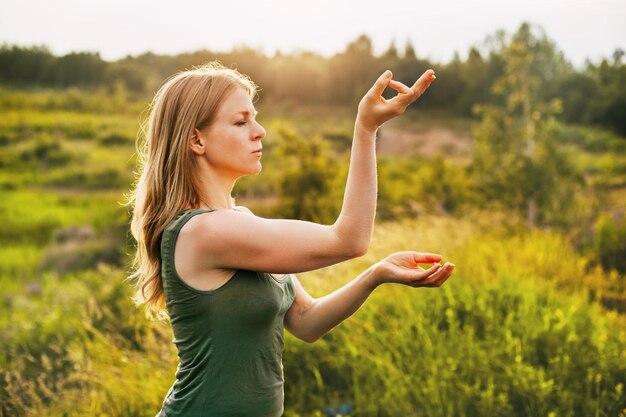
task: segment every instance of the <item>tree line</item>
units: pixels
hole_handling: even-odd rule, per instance
[[[121,85],[131,94],[150,96],[166,78],[176,72],[214,60],[218,60],[247,74],[262,87],[260,98],[271,102],[338,105],[354,105],[374,79],[385,69],[392,69],[395,79],[411,84],[419,73],[428,68],[434,68],[438,76],[437,87],[432,89],[415,105],[457,116],[473,116],[476,104],[502,104],[492,90],[494,82],[505,74],[505,51],[512,38],[523,39],[534,58],[529,72],[537,79],[534,101],[547,102],[558,98],[562,103],[559,118],[569,123],[602,125],[626,136],[626,66],[623,61],[624,51],[618,48],[612,56],[597,63],[587,62],[584,69],[576,69],[539,26],[523,23],[513,35],[501,30],[488,36],[480,46],[472,47],[464,60],[457,53],[449,63],[436,63],[418,56],[412,42],[399,49],[393,42],[384,53],[377,55],[373,52],[372,40],[364,34],[348,44],[344,51],[329,57],[306,51],[268,56],[248,47],[239,47],[227,52],[203,50],[175,55],[157,55],[150,52],[110,62],[103,60],[97,52],[74,52],[57,57],[44,46],[25,47],[5,44],[0,47],[0,84],[16,87],[66,87],[119,89]]]

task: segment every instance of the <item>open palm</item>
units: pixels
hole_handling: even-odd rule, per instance
[[[407,251],[395,253],[382,260],[376,264],[376,272],[379,284],[386,283],[398,283],[414,287],[439,287],[449,278],[454,268],[454,264],[450,263],[440,264],[442,257],[436,254]],[[433,266],[427,269],[422,268],[419,264],[429,264],[433,262]]]

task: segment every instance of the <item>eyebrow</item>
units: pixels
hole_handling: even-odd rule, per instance
[[[240,114],[244,114],[242,115],[247,116],[251,114],[251,112],[247,110],[243,110],[235,113],[235,115]],[[259,113],[258,112],[255,108],[253,115],[255,116]]]

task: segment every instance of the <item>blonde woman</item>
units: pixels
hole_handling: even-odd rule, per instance
[[[332,226],[296,220],[277,220],[258,217],[244,207],[235,206],[230,194],[238,177],[260,173],[265,130],[255,118],[257,112],[252,102],[257,89],[249,77],[215,63],[172,76],[159,90],[152,104],[142,161],[142,170],[132,197],[133,215],[131,228],[137,244],[134,275],[137,289],[136,300],[154,314],[169,317],[180,362],[173,383],[158,415],[167,417],[186,416],[281,416],[284,398],[282,357],[284,328],[303,341],[314,342],[354,313],[380,284],[399,283],[414,287],[438,287],[451,275],[454,264],[440,265],[441,255],[413,252],[396,253],[376,263],[339,290],[318,299],[311,298],[293,273],[318,269],[363,255],[369,247],[375,215],[377,185],[375,139],[377,129],[385,122],[403,113],[435,80],[434,71],[428,70],[410,88],[395,80],[389,70],[382,74],[359,103],[342,211]],[[387,86],[398,92],[390,101],[381,96]],[[419,263],[435,264],[426,270]]]

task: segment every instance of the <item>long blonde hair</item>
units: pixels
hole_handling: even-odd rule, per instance
[[[138,141],[139,175],[127,202],[132,208],[131,232],[137,243],[132,272],[128,279],[133,280],[137,291],[133,299],[137,305],[144,304],[148,317],[161,318],[167,317],[161,273],[161,262],[160,243],[163,231],[179,212],[188,207],[198,207],[203,199],[195,160],[188,145],[195,129],[202,130],[211,125],[222,101],[238,87],[244,88],[253,98],[258,88],[248,77],[217,62],[175,74],[163,84],[152,101],[147,126]]]

